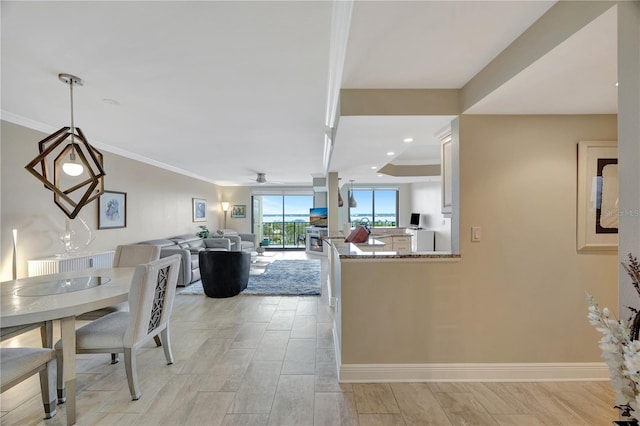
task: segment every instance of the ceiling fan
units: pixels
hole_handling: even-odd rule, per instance
[[[255,182],[259,184],[263,184],[267,183],[266,176],[266,175],[267,174],[258,172],[256,177]]]
[[[266,174],[267,173],[253,171],[254,174],[255,172],[255,177],[252,177],[248,179],[255,183],[261,185],[269,184],[270,185],[278,185],[284,183],[282,182],[274,181],[270,179],[271,180],[267,181]]]

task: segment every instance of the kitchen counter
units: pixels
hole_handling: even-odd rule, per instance
[[[460,255],[449,252],[406,252],[384,251],[384,245],[380,246],[382,250],[371,251],[366,249],[362,249],[359,244],[348,243],[344,242],[344,237],[340,236],[330,236],[327,240],[332,247],[336,250],[340,260],[353,260],[376,259],[378,260],[387,259],[428,260],[456,260],[460,259]],[[366,248],[370,249],[370,246]]]
[[[340,382],[379,381],[387,376],[399,381],[411,376],[404,373],[407,369],[405,365],[443,362],[439,359],[425,357],[424,341],[429,349],[434,349],[428,342],[443,340],[452,333],[433,318],[433,313],[438,312],[439,300],[447,301],[449,289],[454,288],[457,283],[448,281],[460,260],[460,255],[449,252],[424,251],[420,252],[402,251],[391,251],[388,245],[378,245],[374,237],[362,244],[344,243],[344,236],[337,234],[329,238],[328,296],[334,311],[334,339],[338,374]],[[417,311],[423,316],[419,322],[411,320]],[[398,346],[404,348],[402,353],[395,351]],[[423,307],[430,303],[429,310]],[[433,327],[424,324],[435,323]]]

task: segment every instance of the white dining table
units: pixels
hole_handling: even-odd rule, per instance
[[[87,270],[26,278],[0,283],[0,328],[19,326],[56,320],[60,320],[60,326],[64,365],[63,379],[66,389],[66,404],[67,424],[71,425],[76,423],[76,340],[75,327],[76,317],[80,314],[123,302],[127,300],[132,277],[135,267]]]

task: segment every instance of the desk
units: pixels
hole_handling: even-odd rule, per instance
[[[9,281],[0,283],[0,328],[17,326],[60,319],[64,364],[64,381],[66,389],[66,403],[67,425],[74,425],[76,416],[75,397],[76,390],[75,381],[76,370],[75,337],[75,317],[80,314],[113,305],[127,300],[134,268],[109,268],[54,274]],[[106,284],[66,293],[48,295],[20,296],[19,294],[35,294],[31,289],[45,287],[44,283],[77,277],[105,277],[111,279]]]

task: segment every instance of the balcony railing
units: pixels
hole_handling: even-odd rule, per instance
[[[294,221],[296,222],[263,222],[263,240],[268,239],[269,243],[268,247],[275,248],[305,248],[306,228],[310,226],[309,222]]]

